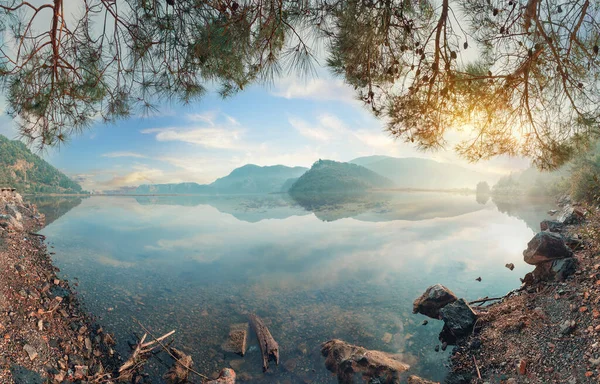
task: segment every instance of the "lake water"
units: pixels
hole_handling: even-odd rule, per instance
[[[356,198],[329,197],[320,201],[307,199],[296,201],[285,195],[230,197],[175,196],[153,197],[93,197],[81,200],[49,198],[36,201],[52,222],[42,231],[54,249],[54,260],[64,278],[78,282],[77,291],[87,310],[97,316],[106,330],[116,334],[119,352],[128,357],[128,341],[134,341],[133,333],[143,333],[131,318],[137,319],[158,335],[176,329],[176,345],[193,355],[196,369],[209,375],[233,364],[242,382],[261,383],[336,383],[320,354],[320,343],[335,337],[372,349],[401,354],[412,367],[409,373],[440,381],[445,378],[448,352],[434,352],[442,322],[429,319],[429,324],[423,327],[424,316],[412,314],[412,302],[431,284],[442,283],[465,299],[502,295],[520,285],[519,277],[533,269],[522,261],[522,251],[551,207],[550,203],[497,204],[468,195],[441,193],[405,193],[395,192]],[[250,336],[250,350],[244,358],[221,351],[221,345],[226,339],[230,324],[245,322],[250,311],[262,316],[280,347],[282,364],[263,375],[257,341]],[[154,358],[148,371],[157,378],[167,368]],[[514,272],[504,267],[505,263],[515,263]]]

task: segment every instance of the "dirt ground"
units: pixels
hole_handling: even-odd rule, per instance
[[[42,237],[34,234],[43,224],[43,217],[37,213],[34,207],[7,193],[1,193],[0,198],[0,213],[5,219],[11,215],[0,228],[0,383],[55,383],[85,381],[93,379],[100,381],[110,379],[104,372],[112,372],[119,362],[111,348],[113,344],[112,337],[101,330],[81,309],[68,283],[58,279]]]
[[[590,210],[587,221],[582,226],[569,228],[571,234],[579,235],[584,241],[583,249],[574,253],[579,263],[576,273],[563,282],[547,282],[534,284],[518,294],[498,303],[479,310],[480,315],[473,335],[461,346],[456,348],[452,358],[453,373],[449,379],[449,383],[600,383],[600,248],[598,243],[600,232],[600,215],[597,210]]]

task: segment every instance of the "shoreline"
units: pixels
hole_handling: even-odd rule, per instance
[[[47,380],[57,383],[107,378],[119,366],[120,358],[112,348],[114,344],[112,335],[105,333],[92,317],[84,311],[74,291],[68,282],[57,278],[58,268],[54,267],[43,236],[34,233],[44,225],[44,217],[37,212],[35,206],[23,202],[21,196],[13,192],[4,191],[0,196],[0,268],[2,275],[0,282],[0,383],[43,383]]]
[[[478,383],[559,383],[563,384],[598,383],[600,376],[600,258],[600,213],[596,210],[589,210],[585,220],[582,224],[565,226],[564,234],[582,238],[582,247],[573,251],[578,265],[573,274],[562,281],[556,280],[527,283],[517,294],[486,306],[473,307],[478,316],[473,332],[455,347],[450,358],[450,373],[445,382],[451,384]]]

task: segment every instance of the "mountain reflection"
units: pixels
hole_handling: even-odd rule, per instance
[[[39,212],[45,215],[45,226],[49,225],[74,208],[81,204],[83,198],[74,196],[26,196],[25,199],[36,206]]]
[[[473,199],[473,196],[455,193],[429,192],[373,192],[375,193],[321,194],[306,194],[291,196],[287,194],[235,196],[137,196],[136,201],[142,205],[166,205],[189,206],[210,205],[222,213],[227,213],[242,221],[253,222],[269,219],[285,219],[292,216],[302,216],[312,213],[320,220],[329,222],[347,218],[353,218],[360,221],[379,222],[399,220],[414,221],[453,217],[490,208],[483,201]]]

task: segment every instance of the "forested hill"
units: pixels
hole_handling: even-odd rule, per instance
[[[328,160],[319,160],[313,164],[312,168],[303,175],[294,183],[290,189],[291,194],[331,192],[354,192],[380,188],[394,188],[394,183],[390,180],[364,167],[355,164],[339,162]]]
[[[25,144],[19,141],[11,141],[4,136],[0,135],[0,187],[7,186],[16,188],[19,193],[82,193],[82,187],[41,158],[30,151]]]

